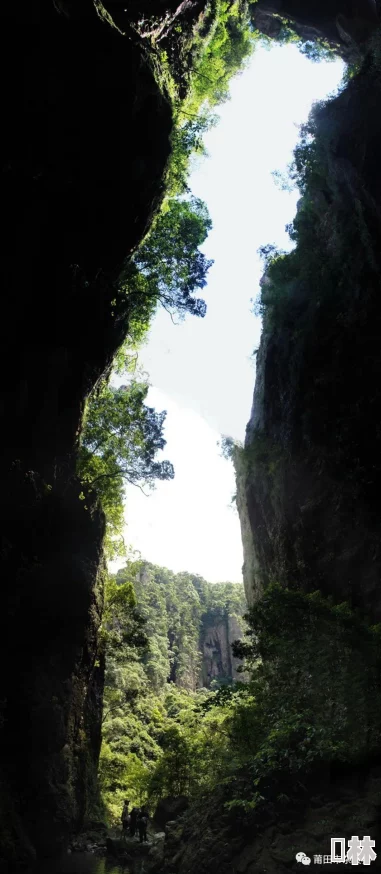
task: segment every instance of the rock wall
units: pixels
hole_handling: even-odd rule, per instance
[[[311,215],[310,249],[298,258],[299,270],[285,290],[285,306],[267,312],[257,363],[257,373],[252,414],[248,426],[238,486],[245,549],[246,585],[250,599],[256,598],[270,581],[275,580],[310,591],[318,588],[338,600],[347,600],[379,621],[381,615],[380,576],[381,571],[379,490],[381,486],[379,417],[381,364],[377,336],[380,319],[380,257],[381,179],[376,155],[381,142],[380,118],[375,109],[380,100],[380,53],[378,35],[361,71],[345,91],[318,113],[317,134],[320,166],[298,209],[300,217]],[[319,254],[312,268],[313,251]],[[321,284],[315,281],[321,270]]]
[[[250,10],[255,28],[268,37],[278,39],[286,22],[291,25],[293,31],[305,42],[324,41],[336,52],[350,62],[356,55],[356,48],[361,50],[378,25],[377,3],[373,0],[312,0],[306,3],[302,0],[258,0]]]
[[[242,571],[246,600],[250,608],[263,593],[264,587],[263,570],[258,555],[251,525],[246,489],[247,469],[242,453],[236,451],[233,456],[236,482],[236,500],[240,523],[244,562],[243,561]]]
[[[242,639],[244,633],[243,622],[240,617],[220,611],[210,611],[202,617],[202,624],[200,638],[200,649],[202,660],[201,684],[209,688],[214,679],[220,681],[243,678],[237,671],[240,661],[234,658],[232,652],[232,642]]]
[[[3,382],[0,394],[2,417],[0,577],[2,584],[2,607],[0,619],[0,657],[3,668],[0,684],[0,770],[1,798],[0,857],[12,862],[59,849],[73,825],[79,825],[97,803],[95,775],[99,746],[103,678],[97,639],[102,603],[102,546],[105,522],[93,495],[81,496],[82,488],[75,475],[76,455],[83,406],[87,395],[111,360],[126,331],[129,315],[122,300],[114,304],[119,266],[143,236],[161,196],[171,128],[171,109],[133,32],[122,33],[101,15],[101,4],[80,0],[75,4],[33,0],[21,9],[10,4],[4,9],[1,52],[5,87],[3,103],[3,250],[1,265],[3,290],[0,347]]]

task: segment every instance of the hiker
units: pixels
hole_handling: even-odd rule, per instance
[[[133,807],[130,814],[130,820],[129,824],[130,832],[130,836],[134,838],[136,831],[137,818],[139,813],[139,808],[135,807]]]
[[[147,831],[148,819],[149,819],[147,807],[143,806],[140,811],[138,815],[137,822],[139,833],[140,844],[147,840]]]
[[[123,835],[125,837],[127,836],[127,832],[130,822],[130,816],[128,811],[129,805],[129,801],[125,800],[121,816]]]

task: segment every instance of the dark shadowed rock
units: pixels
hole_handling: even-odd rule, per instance
[[[381,614],[380,574],[381,564],[379,495],[381,487],[381,436],[377,423],[381,397],[381,358],[374,328],[381,321],[380,294],[381,191],[379,167],[375,157],[381,142],[381,121],[374,109],[381,97],[379,74],[373,74],[378,47],[348,88],[321,110],[318,130],[323,158],[318,197],[310,201],[313,208],[316,246],[321,246],[322,262],[334,277],[335,294],[324,296],[325,284],[311,292],[307,282],[295,280],[284,314],[277,322],[266,318],[258,358],[252,415],[247,428],[244,467],[237,479],[238,497],[245,557],[245,587],[249,602],[257,600],[271,579],[309,591],[318,589],[338,602],[345,600],[379,621]],[[367,250],[360,241],[358,220],[352,221],[354,202],[361,211],[361,236],[367,240]],[[349,277],[346,253],[353,254],[354,262]],[[361,142],[367,157],[360,160],[358,149]]]
[[[157,806],[153,819],[156,826],[162,829],[170,821],[175,820],[185,812],[189,805],[189,799],[185,796],[168,796],[168,797],[160,800]]]
[[[306,783],[305,794],[298,790],[289,798],[287,807],[274,806],[270,817],[255,811],[240,822],[233,818],[229,821],[218,806],[211,801],[208,812],[202,807],[185,815],[182,828],[173,831],[170,843],[166,849],[163,863],[157,874],[216,874],[285,874],[299,871],[301,867],[295,857],[297,852],[304,851],[313,861],[313,855],[330,854],[330,839],[335,835],[370,834],[377,844],[381,839],[379,814],[381,807],[381,780],[379,767],[360,769],[353,768],[350,773],[337,775],[318,773]],[[325,864],[324,868],[331,871],[331,867]]]
[[[160,201],[172,122],[170,104],[158,85],[146,56],[133,41],[99,16],[92,1],[57,4],[32,0],[22,11],[9,4],[3,15],[1,55],[7,83],[2,109],[4,127],[3,146],[2,205],[6,228],[1,262],[3,302],[0,336],[1,369],[9,374],[0,391],[0,407],[4,422],[0,471],[2,485],[0,563],[3,608],[0,619],[0,657],[3,667],[0,692],[0,853],[13,863],[36,850],[43,855],[58,851],[97,805],[96,772],[100,741],[103,676],[102,656],[97,653],[102,591],[104,519],[93,494],[81,499],[82,488],[75,475],[77,446],[83,406],[90,389],[108,365],[127,330],[128,314],[125,304],[116,313],[112,303],[120,264],[141,240]]]
[[[299,0],[259,0],[252,6],[251,13],[254,25],[264,35],[275,39],[279,38],[286,20],[303,42],[325,41],[340,55],[349,62],[356,53],[356,46],[363,47],[379,24],[375,0],[317,0],[306,2]]]

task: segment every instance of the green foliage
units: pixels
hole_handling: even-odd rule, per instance
[[[227,460],[233,460],[235,452],[239,447],[240,449],[242,445],[229,436],[225,435],[221,439],[220,444],[221,452],[221,456]]]
[[[144,631],[145,623],[140,611],[137,610],[136,596],[131,582],[117,583],[113,576],[107,575],[104,592],[104,607],[102,621],[103,640],[107,656],[111,651],[115,657],[116,652],[124,651],[125,647],[133,647],[140,651],[147,649],[148,639]]]
[[[151,805],[167,794],[187,794],[199,804],[217,792],[229,810],[247,814],[271,798],[281,805],[292,791],[297,773],[305,775],[324,761],[358,762],[378,752],[380,745],[381,626],[371,626],[346,604],[335,605],[318,592],[307,594],[273,584],[246,617],[248,622],[247,640],[235,643],[235,655],[243,659],[250,681],[221,686],[216,692],[190,688],[181,673],[181,649],[184,645],[189,662],[189,641],[181,637],[185,621],[218,615],[224,609],[231,615],[242,606],[236,585],[208,586],[203,579],[186,574],[174,575],[164,569],[141,563],[130,564],[109,586],[109,629],[105,702],[104,741],[101,760],[101,780],[105,803],[115,817],[126,793],[136,803],[148,800]],[[120,610],[136,609],[131,590],[131,578],[136,585],[139,622],[130,617],[122,647],[118,632],[125,622],[119,620]],[[148,649],[131,647],[132,639],[138,642],[143,620],[149,643]],[[175,682],[168,682],[171,671]]]
[[[102,386],[93,399],[87,415],[85,428],[82,440],[82,478],[92,484],[102,479],[125,478],[130,482],[150,484],[154,478],[167,479],[174,475],[172,467],[168,462],[154,462],[155,454],[166,446],[162,434],[165,412],[159,414],[144,404],[148,389],[147,385],[131,381],[130,384],[116,388],[108,385]],[[99,490],[105,488],[99,484]]]
[[[240,469],[244,470],[248,473],[254,468],[259,469],[266,474],[269,479],[277,478],[279,474],[279,469],[282,462],[286,461],[288,455],[286,449],[267,437],[263,432],[257,431],[252,436],[249,444],[244,447],[235,446],[234,453],[236,459],[238,452],[240,457]]]
[[[180,108],[178,116],[171,139],[171,154],[166,181],[168,194],[172,196],[179,195],[189,192],[188,177],[191,158],[205,157],[207,153],[203,141],[203,135],[216,124],[218,118],[207,109],[200,110],[198,114],[190,113],[184,108]]]
[[[172,137],[172,152],[168,170],[167,183],[167,190],[170,195],[182,193],[188,190],[187,180],[190,158],[205,155],[205,149],[202,135],[218,121],[213,108],[229,99],[229,83],[233,77],[242,70],[254,51],[255,40],[245,3],[226,0],[215,0],[204,14],[201,26],[195,27],[190,44],[187,48],[187,91],[185,99],[174,101],[175,128]]]
[[[257,806],[270,801],[281,805],[288,803],[298,781],[323,764],[335,761],[358,763],[379,753],[381,739],[379,727],[381,663],[381,626],[371,626],[347,604],[336,605],[317,592],[306,594],[272,584],[248,615],[248,640],[236,643],[234,648],[237,656],[245,660],[245,666],[250,675],[250,681],[222,687],[182,715],[180,724],[170,730],[164,741],[164,753],[153,771],[148,786],[152,798],[171,792],[185,792],[207,808],[209,798],[218,796],[226,809],[240,815],[250,814]]]
[[[344,312],[353,292],[357,295],[359,271],[376,271],[376,260],[367,224],[366,213],[372,207],[365,197],[354,170],[334,159],[340,119],[340,102],[345,96],[340,94],[335,100],[315,106],[308,121],[301,129],[301,137],[294,154],[294,160],[290,168],[290,182],[299,188],[301,195],[295,219],[288,229],[295,248],[287,254],[278,250],[273,246],[265,246],[260,250],[264,258],[265,271],[261,281],[261,290],[254,310],[264,317],[264,329],[275,330],[291,343],[307,333],[309,324],[316,314],[316,309],[323,305],[337,309],[337,301],[343,301],[336,317],[345,319]],[[360,237],[363,246],[356,245]]]
[[[206,307],[204,301],[193,297],[194,292],[205,287],[207,272],[212,263],[197,248],[203,243],[211,227],[211,223],[206,206],[201,200],[192,197],[188,199],[178,198],[171,198],[166,203],[156,219],[151,230],[132,259],[126,267],[121,282],[121,295],[128,298],[129,308],[145,322],[154,311],[158,303],[181,317],[187,312],[201,316],[205,315]]]
[[[110,550],[116,549],[119,541],[114,536],[122,537],[124,482],[152,487],[156,479],[169,479],[174,477],[173,467],[169,461],[156,462],[156,454],[166,446],[162,433],[166,412],[159,413],[144,404],[149,385],[131,380],[129,384],[118,388],[103,383],[94,393],[88,404],[82,433],[78,464],[79,474],[83,482],[97,491],[107,518]]]
[[[245,63],[254,51],[255,40],[244,4],[238,3],[232,3],[227,0],[220,0],[217,4],[217,12],[214,23],[206,40],[200,37],[199,44],[196,49],[198,56],[194,61],[194,67],[191,78],[190,95],[186,104],[187,110],[195,112],[206,103],[212,107],[227,100],[229,95],[229,85],[231,78],[243,69]]]
[[[288,255],[271,244],[262,247],[259,251],[264,261],[265,270],[260,282],[261,290],[255,302],[253,310],[256,316],[266,317],[265,323],[267,327],[279,322],[283,315],[287,305],[289,295],[292,291],[294,278],[292,252]]]
[[[107,520],[107,550],[110,557],[123,553],[123,503],[125,483],[152,487],[155,481],[174,478],[173,465],[168,461],[156,461],[157,453],[165,447],[163,435],[165,412],[159,413],[144,404],[149,385],[138,372],[137,362],[139,345],[146,335],[151,318],[160,302],[169,312],[183,317],[187,311],[203,317],[206,310],[205,301],[194,297],[194,291],[206,286],[206,275],[211,263],[199,249],[212,225],[205,204],[196,198],[180,199],[173,198],[167,201],[146,238],[125,268],[113,305],[116,316],[120,307],[125,312],[127,299],[129,318],[129,335],[115,358],[115,369],[118,374],[125,373],[128,383],[118,388],[109,386],[106,378],[93,393],[87,404],[82,430],[77,472],[84,483],[97,491]]]
[[[228,615],[241,618],[245,608],[245,600],[242,586],[231,583],[209,584],[200,577],[185,572],[176,574],[166,569],[157,567],[144,562],[130,562],[117,575],[117,583],[132,580],[139,606],[139,610],[146,623],[146,629],[150,642],[150,648],[144,659],[144,666],[150,685],[154,691],[158,692],[164,689],[169,679],[183,689],[195,691],[200,684],[200,673],[201,659],[199,649],[201,624],[208,617],[216,620]]]
[[[103,730],[100,770],[100,781],[103,798],[111,820],[117,821],[125,796],[138,805],[148,799],[151,805],[167,794],[198,794],[213,783],[218,761],[226,756],[226,736],[223,730],[226,712],[220,708],[212,709],[214,694],[200,687],[201,663],[199,645],[203,619],[225,615],[241,617],[244,607],[243,586],[227,583],[211,585],[201,578],[186,573],[176,574],[144,562],[128,562],[125,568],[107,581],[102,631],[106,660]]]
[[[265,795],[269,779],[283,782],[294,772],[301,771],[305,773],[319,762],[336,760],[359,761],[379,750],[381,737],[379,724],[381,660],[380,649],[381,627],[369,625],[346,604],[335,605],[318,592],[305,594],[273,584],[248,615],[250,643],[240,642],[234,646],[236,655],[246,659],[246,666],[251,668],[251,681],[242,689],[229,726],[231,740],[236,749],[236,760],[249,776],[249,780]]]
[[[168,715],[172,712],[174,703],[177,709],[161,740],[163,753],[152,773],[148,786],[149,797],[155,802],[167,795],[187,795],[196,800],[206,791],[213,790],[227,762],[227,758],[229,754],[227,736],[224,730],[226,715],[222,710],[213,708],[213,694],[201,690],[195,694],[181,692],[171,693],[165,699]],[[207,710],[203,706],[207,700],[211,704]]]

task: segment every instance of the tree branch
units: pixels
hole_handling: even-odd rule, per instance
[[[91,488],[92,486],[100,480],[107,478],[115,478],[119,476],[127,481],[131,484],[139,488],[146,497],[149,497],[149,495],[145,493],[143,489],[139,484],[135,482],[124,472],[120,471],[117,471],[112,473],[100,475],[93,480],[87,481],[86,485]]]

